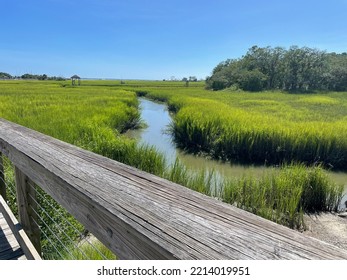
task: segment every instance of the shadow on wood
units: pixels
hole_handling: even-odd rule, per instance
[[[0,260],[24,259],[33,260],[40,260],[41,258],[30,241],[28,237],[9,208],[6,203],[0,195]]]

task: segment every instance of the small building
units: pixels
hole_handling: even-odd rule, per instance
[[[78,81],[78,85],[82,84],[81,83],[80,79],[81,81],[81,79],[78,75],[74,75],[71,77],[71,81],[73,86],[76,85],[76,79]]]

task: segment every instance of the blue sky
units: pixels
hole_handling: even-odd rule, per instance
[[[293,45],[313,47],[330,52],[347,52],[347,0],[319,1],[292,0],[288,1],[257,0],[169,0],[42,0],[0,0],[0,72],[7,72],[13,75],[21,75],[25,73],[69,76],[76,74],[86,78],[149,79],[168,79],[174,76],[178,78],[193,76],[204,78],[210,74],[214,66],[225,59],[242,57],[252,45],[289,47]]]

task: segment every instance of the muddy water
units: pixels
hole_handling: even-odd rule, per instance
[[[188,167],[194,170],[202,170],[200,169],[214,170],[217,176],[228,177],[238,177],[251,172],[254,176],[260,176],[268,167],[258,167],[260,166],[230,164],[229,162],[223,162],[214,160],[210,160],[205,158],[185,153],[181,150],[176,148],[171,137],[167,132],[168,126],[172,120],[165,103],[157,103],[143,98],[139,98],[141,110],[141,116],[147,127],[143,129],[133,130],[128,131],[126,135],[132,138],[138,139],[140,142],[155,146],[159,151],[165,154],[168,164],[172,164],[177,157]],[[345,185],[345,193],[347,193],[347,172],[330,172],[329,174],[336,183]],[[342,198],[342,203],[347,200],[347,194]],[[343,203],[340,207],[345,207]]]

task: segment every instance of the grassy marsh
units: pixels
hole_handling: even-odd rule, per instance
[[[303,212],[330,211],[336,208],[342,193],[342,187],[332,182],[320,164],[338,169],[347,169],[347,93],[336,93],[307,95],[299,94],[291,95],[278,92],[252,93],[223,91],[218,93],[205,90],[203,82],[191,83],[188,88],[181,82],[107,81],[83,81],[81,87],[71,87],[68,82],[8,81],[0,81],[0,117],[7,119],[67,142],[152,173],[206,194],[218,197],[226,202],[290,227],[299,228],[303,226]],[[141,145],[121,134],[127,129],[137,127],[141,122],[136,94],[167,102],[169,107],[175,114],[171,129],[178,144],[189,151],[207,153],[216,158],[264,164],[283,164],[282,169],[274,169],[255,179],[251,174],[242,178],[226,179],[219,181],[218,186],[213,178],[214,174],[204,170],[194,172],[177,160],[169,169],[163,156],[153,147]],[[6,180],[12,180],[9,174]]]

